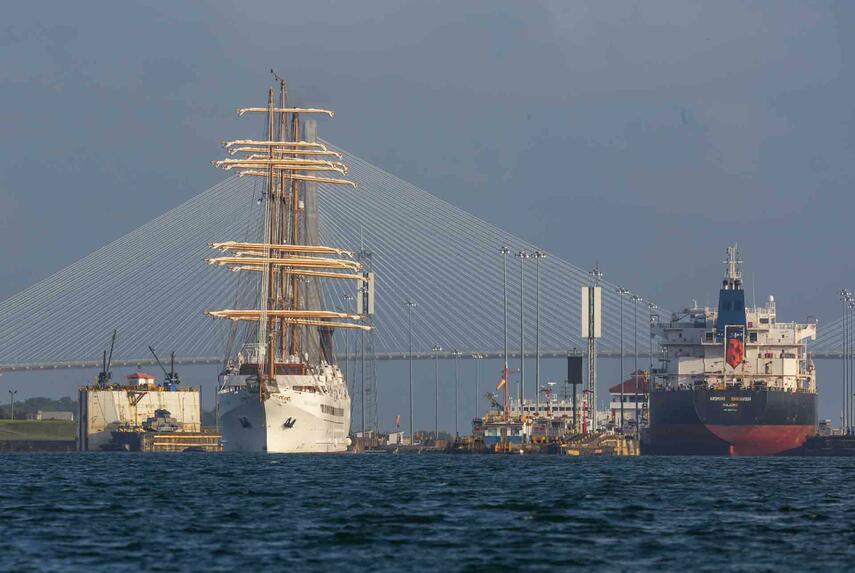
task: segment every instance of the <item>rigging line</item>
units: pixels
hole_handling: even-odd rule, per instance
[[[431,274],[436,276],[436,282],[451,279],[450,275],[445,270],[443,265],[431,266]],[[429,246],[428,251],[438,250],[442,248],[442,244],[427,237],[422,237],[420,233],[420,240]],[[413,248],[408,242],[404,248],[411,251]],[[384,237],[391,232],[391,229],[385,229],[386,233],[381,233]],[[452,300],[452,306],[457,306],[461,312],[464,309],[459,308],[459,305],[454,305]],[[402,226],[397,229],[403,233],[404,229]],[[441,258],[444,255],[440,255]]]
[[[382,265],[381,266],[384,264],[382,260],[379,260],[379,256],[378,258],[378,265]],[[432,322],[428,319],[428,323],[431,327],[432,326]],[[433,338],[435,339],[437,338],[441,338],[443,337],[437,336]],[[326,218],[328,219],[328,220],[333,218],[330,217]],[[434,341],[432,344],[435,343]]]
[[[383,263],[381,262],[382,256],[373,243],[372,244],[372,248],[375,252],[375,264],[382,265]],[[385,289],[385,282],[378,283],[384,286],[378,286],[378,294],[382,296],[383,292]],[[393,268],[388,270],[392,273],[395,273],[397,269]],[[336,220],[332,217],[327,217],[326,220]],[[401,276],[406,276],[406,274],[402,273]],[[384,243],[386,241],[380,241]],[[394,274],[389,276],[395,276]]]
[[[123,247],[132,242],[135,236],[142,235],[152,228],[156,228],[169,223],[164,223],[172,211],[170,211],[126,235],[117,239],[84,257],[18,294],[0,303],[0,314],[15,309],[14,303],[18,300],[26,299],[28,295],[44,295],[54,291],[67,289],[74,280],[80,278],[89,278],[86,274],[87,265],[94,263],[100,263],[108,257],[116,248]],[[197,200],[199,196],[197,196],[177,208],[185,207]]]
[[[427,252],[435,251],[439,253],[438,257],[444,257],[441,253],[443,248],[445,248],[443,244],[432,238],[432,233],[419,233],[419,239],[421,243],[429,243],[431,247]],[[432,267],[433,273],[438,273],[438,269],[444,270],[445,265],[437,265]],[[406,227],[411,228],[416,224],[412,221],[406,221]],[[393,220],[400,219],[399,217],[381,217],[384,219],[389,219]],[[390,234],[394,231],[390,228],[385,229],[386,234]],[[404,231],[404,227],[398,225],[397,229],[400,231]],[[409,249],[413,249],[408,242],[405,246]],[[389,225],[384,226],[389,228]],[[472,262],[478,262],[476,260]]]
[[[547,328],[550,326],[546,323],[543,325]],[[534,328],[531,326],[529,326],[529,328]],[[493,269],[489,269],[492,271],[493,271]],[[367,186],[365,187],[369,187],[371,186]]]
[[[254,239],[258,238],[258,227],[257,220],[252,216],[255,210],[254,206],[261,203],[261,188],[263,181],[256,178],[251,178],[252,194],[248,203],[248,208],[244,208],[250,213],[246,218],[243,234],[237,236],[243,238],[244,242],[249,242]],[[232,322],[224,325],[214,324],[214,328],[222,333],[224,353],[223,368],[236,350],[236,342],[238,338],[240,327],[237,323]],[[236,282],[236,287],[233,294],[233,307],[243,306],[239,302],[246,297],[246,285],[249,281],[249,277],[237,277]],[[252,281],[254,287],[255,281]]]
[[[41,318],[35,313],[28,313],[29,320],[34,321],[38,318]],[[65,337],[65,340],[75,340],[79,339],[79,332],[77,336],[69,337]],[[87,269],[83,272],[90,275],[88,276],[92,276],[86,265],[79,265],[86,269]],[[88,307],[86,305],[87,300],[83,299],[83,308],[84,312]],[[57,316],[55,312],[51,317],[55,320]],[[64,281],[64,286],[68,287],[68,282]],[[60,308],[61,313],[65,308]],[[101,273],[102,274],[98,276],[103,276],[105,273]],[[68,312],[64,312],[63,314],[68,314]],[[112,260],[108,258],[107,261]],[[63,324],[60,321],[59,324]],[[89,259],[90,261],[93,259]]]
[[[486,283],[496,285],[500,276],[500,262],[490,266],[478,258],[478,247],[484,244],[482,237],[490,232],[489,228],[482,229],[477,225],[471,225],[472,229],[461,229],[467,232],[460,238],[452,236],[461,230],[459,220],[464,221],[460,210],[449,210],[433,202],[425,202],[408,213],[401,214],[400,210],[385,208],[378,210],[379,218],[393,218],[398,225],[393,228],[372,228],[369,233],[377,231],[377,241],[371,240],[375,253],[373,258],[378,272],[382,272],[384,264],[390,268],[411,268],[413,264],[424,263],[423,273],[437,272],[439,280],[455,279],[447,267],[466,263],[468,272],[487,278]],[[115,266],[121,270],[111,283],[104,279],[98,284],[102,286],[101,291],[89,291],[96,297],[103,296],[103,289],[128,282],[133,273],[151,273],[156,276],[178,273],[167,286],[145,285],[134,292],[134,299],[154,297],[162,302],[161,309],[172,310],[184,305],[179,304],[177,297],[185,294],[180,292],[182,284],[191,284],[197,297],[204,293],[206,298],[217,299],[228,290],[226,277],[222,276],[211,280],[210,275],[198,274],[193,270],[182,268],[184,258],[169,263],[164,267],[162,261],[152,261],[150,257],[126,257],[126,250],[119,249],[91,265],[73,269],[79,278],[94,269],[104,268],[116,261]],[[464,328],[455,333],[458,348],[466,348],[470,343],[476,346],[499,346],[496,340],[501,327],[498,317],[491,321],[489,307],[500,308],[500,297],[496,295],[498,288],[478,289],[472,287],[473,281],[461,280],[450,284],[460,284],[461,299],[460,304],[470,303],[474,309],[480,309],[483,316],[478,317],[488,328],[468,330]],[[573,272],[573,268],[562,265],[560,259],[553,255],[542,263],[541,269],[547,276],[541,275],[543,304],[551,305],[553,290],[557,300],[568,300],[566,284],[582,285],[588,281],[584,272]],[[443,339],[433,330],[447,326],[442,322],[449,319],[456,320],[454,305],[442,304],[435,295],[420,303],[425,310],[430,306],[437,306],[429,313],[424,313],[420,316],[426,327],[413,334],[418,343],[427,342],[428,347]],[[568,340],[566,322],[579,315],[575,301],[570,301],[568,305],[561,305],[560,312],[542,312],[541,338],[547,345],[552,337],[563,343]],[[434,252],[417,261],[399,261],[402,250],[405,255],[414,253],[413,239],[407,235],[405,227],[414,223],[413,218],[420,226],[420,232],[432,237],[444,233],[450,237]],[[401,346],[401,339],[405,337],[401,310],[390,304],[390,312],[378,312],[377,322],[385,321],[391,325],[390,331],[396,336],[385,337],[380,333],[374,338],[378,348],[386,344]],[[213,321],[200,322],[195,319],[174,325],[169,324],[169,332],[162,335],[180,342],[184,338],[195,341],[193,348],[202,347],[203,337],[184,337],[185,333],[208,332]],[[414,282],[418,283],[418,276],[406,275],[396,283],[382,280],[378,289],[384,299],[393,300],[399,293],[394,289],[411,291]],[[140,248],[147,240],[156,246],[156,254],[168,252],[172,247],[172,242],[158,242],[157,237],[151,238],[141,231],[136,235],[130,234],[125,237],[125,247]],[[197,218],[184,226],[184,234],[180,234],[181,229],[172,229],[160,234],[170,236],[170,241],[180,241],[184,238],[194,239],[195,229],[206,227]],[[98,308],[76,292],[71,294],[82,300],[72,308],[59,309],[71,316],[82,316]],[[604,324],[616,320],[616,314],[609,311],[610,307],[616,306],[618,298],[611,295],[604,280]],[[106,305],[112,314],[131,311],[143,313],[147,310],[144,303],[111,305]],[[367,206],[397,192],[400,196],[402,192],[384,185],[375,184],[382,188],[365,202]],[[323,297],[330,295],[342,302],[343,285],[328,282],[324,284]],[[101,331],[103,327],[99,318],[86,317],[80,324]],[[146,317],[143,325],[147,328],[166,324],[161,316]],[[514,241],[526,248],[527,243],[505,235],[499,243],[510,243]],[[449,265],[446,257],[455,257],[455,249],[463,253],[463,258]],[[238,284],[241,293],[235,294],[238,289],[233,289],[229,296],[240,297],[251,291]],[[511,271],[509,285],[512,290],[518,289],[515,273]],[[130,343],[137,344],[142,334],[131,333],[127,338]],[[66,347],[71,348],[79,336],[67,336],[62,339],[68,341]],[[220,232],[228,228],[226,222],[217,222],[215,231]],[[533,307],[532,297],[527,297],[525,306],[530,312]],[[17,325],[24,317],[16,316],[6,321]],[[571,271],[565,276],[555,276],[555,269]],[[430,230],[430,222],[438,218],[446,218]],[[355,216],[363,219],[366,215],[364,207],[361,213],[351,214],[350,220]],[[533,326],[530,321],[526,328],[526,335],[530,336]],[[395,245],[395,232],[404,236],[397,239],[403,246]],[[246,189],[252,190],[257,183],[253,180]],[[492,253],[494,245],[489,244],[484,248]],[[319,198],[319,211],[323,211],[323,201]],[[128,269],[120,263],[132,264],[134,268]],[[60,290],[68,293],[68,282]],[[365,179],[372,181],[373,174],[366,174]],[[527,269],[527,277],[532,280],[531,269]],[[182,216],[193,217],[192,210]],[[491,291],[492,295],[485,300],[483,296]],[[475,243],[475,247],[465,242],[468,240]],[[627,340],[630,336],[628,331],[623,338]],[[174,213],[176,220],[182,213]],[[610,340],[618,340],[619,336],[613,336]],[[24,296],[17,300],[27,302]],[[32,292],[34,301],[39,298]],[[193,304],[195,300],[191,298],[188,303]],[[140,246],[134,244],[135,240],[140,242]],[[495,304],[484,304],[493,300]],[[205,236],[205,243],[211,238]],[[112,268],[109,272],[115,272],[116,268]],[[81,288],[86,288],[84,280]],[[518,307],[513,312],[518,315]],[[216,341],[216,336],[208,339]],[[355,197],[348,194],[346,198]],[[355,229],[359,225],[351,225]],[[602,342],[608,343],[608,338]],[[497,235],[495,229],[492,234]]]
[[[410,283],[405,280],[409,296],[413,296],[416,292],[420,293],[419,298],[423,301],[419,304],[427,305],[426,304],[430,297],[423,295],[424,290],[420,287],[415,287]],[[387,270],[391,273],[396,273],[391,276],[397,276],[406,277],[413,272],[417,271],[417,267],[414,266],[405,271],[403,269],[391,268]],[[381,248],[379,251],[372,245],[375,251],[375,256],[381,257],[376,260],[378,265],[384,264],[381,261],[384,249]],[[386,234],[382,232],[376,234],[384,244],[386,241]],[[406,256],[402,258],[406,261],[413,257]],[[419,339],[414,331],[414,339]],[[398,291],[403,291],[403,288],[399,288]],[[334,217],[328,217],[329,220]],[[373,229],[373,226],[368,227]],[[400,310],[396,308],[395,311]]]
[[[569,265],[570,269],[577,274],[582,275],[583,279],[587,282],[587,273],[584,272],[572,265]],[[611,305],[616,306],[616,303],[610,301],[607,299],[605,300],[606,305]],[[604,281],[603,287],[607,287],[612,286],[608,281]],[[525,244],[530,245],[527,242],[519,241]],[[513,238],[518,241],[520,239],[515,238]],[[668,310],[663,308],[663,311]],[[496,235],[495,231],[493,234]]]
[[[425,201],[427,197],[449,208],[453,211],[458,211],[466,215],[467,222],[470,224],[474,221],[476,225],[485,231],[492,231],[492,236],[501,236],[504,232],[499,228],[483,220],[478,217],[465,212],[444,200],[388,173],[378,167],[368,163],[361,159],[339,148],[335,149],[342,152],[354,170],[359,166],[367,166],[368,169],[382,174],[383,178],[394,181],[397,187],[403,190],[413,198]],[[508,233],[504,236],[512,236],[514,240],[526,245],[526,248],[532,248],[535,246]],[[568,263],[568,265],[572,267],[581,274],[587,275],[587,272]]]
[[[124,308],[121,310],[128,310],[133,311],[135,307],[131,306],[129,307]],[[82,309],[83,313],[87,311],[87,307],[85,305]],[[67,340],[73,338],[69,337],[68,336]],[[100,325],[100,328],[103,328],[103,325]],[[144,270],[140,272],[146,272]],[[79,336],[79,331],[78,334]]]
[[[67,275],[60,275],[61,280],[62,279],[60,288],[66,291],[77,287],[78,285],[70,280]],[[81,271],[76,274],[87,276],[91,278],[90,269],[91,265],[87,264],[74,264],[78,267],[74,271]],[[91,262],[91,259],[82,261],[85,263]],[[30,314],[28,318],[32,319],[34,315]],[[39,293],[43,296],[48,293]]]
[[[325,244],[332,244],[347,245],[353,253],[357,250],[349,244],[336,241],[342,238],[340,232],[328,230],[328,226],[335,228],[335,222],[330,218],[322,218],[320,204],[320,189],[318,189],[318,223],[319,227],[318,231],[321,238],[321,242]],[[336,281],[331,281],[327,286],[333,292],[329,297],[334,305],[349,312],[355,312],[355,310],[350,304],[346,304],[343,296],[345,291],[354,291],[352,296],[359,296],[359,292],[354,288],[347,289],[349,285]],[[337,339],[335,343],[338,348],[347,353],[352,351],[348,348],[349,336],[346,331],[336,331]],[[348,383],[352,382],[348,379]]]
[[[104,281],[100,284],[104,285],[101,290],[108,290],[112,288],[115,283],[121,283],[124,279],[123,274],[115,273],[111,277],[110,281]],[[145,263],[150,262],[158,256],[156,252],[155,252],[146,259],[137,257],[127,257],[127,259],[133,260],[135,265],[142,263],[147,266]],[[119,304],[124,305],[125,303],[123,299],[114,299],[114,303],[118,302]],[[129,307],[129,310],[133,310],[135,307]],[[136,270],[133,272],[137,273],[140,271]],[[116,307],[116,304],[112,305]],[[145,266],[142,268],[145,269]]]
[[[531,306],[533,304],[530,300],[527,305],[527,306]],[[358,170],[358,167],[357,167],[353,169],[355,170],[354,171]],[[587,277],[588,276],[584,277],[587,278]]]
[[[382,265],[382,257],[381,253],[385,250],[385,242],[384,238],[381,238],[379,243],[373,240],[369,241],[374,252],[375,265]],[[378,295],[382,297],[385,289],[385,283],[381,281],[378,286]],[[334,217],[325,217],[324,220],[329,221],[334,221]],[[354,223],[350,225],[352,229],[360,227]],[[389,298],[389,300],[394,300],[394,298]]]

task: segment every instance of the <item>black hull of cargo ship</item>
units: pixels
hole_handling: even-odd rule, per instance
[[[800,454],[807,456],[840,457],[855,457],[855,435],[836,435],[834,436],[815,436],[808,439],[801,448]]]
[[[662,455],[731,455],[758,456],[791,453],[801,448],[807,438],[816,434],[817,420],[817,398],[815,393],[737,389],[719,390],[699,389],[655,390],[650,397],[650,425],[642,443],[641,454]]]

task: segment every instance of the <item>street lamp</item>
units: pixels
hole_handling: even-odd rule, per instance
[[[17,392],[17,390],[14,390],[10,389],[8,391],[10,395],[10,420],[14,420],[14,396]]]
[[[474,389],[474,405],[473,403],[474,413],[473,420],[478,418],[478,393],[480,385],[481,378],[480,371],[480,362],[485,356],[479,353],[477,353],[472,355],[473,359],[475,359],[476,369],[476,377]]]
[[[640,430],[640,426],[638,402],[639,397],[638,386],[638,361],[639,355],[638,350],[637,313],[638,303],[644,301],[640,296],[633,294],[631,297],[633,301],[634,311],[634,352],[635,356],[633,377],[634,385],[635,415],[636,439],[638,441]]]
[[[519,397],[521,414],[523,413],[524,403],[524,353],[525,349],[524,338],[524,328],[525,324],[524,315],[524,261],[532,256],[524,249],[514,255],[520,259],[520,350],[520,380]]]
[[[365,385],[366,371],[365,332],[360,330],[360,390],[361,412],[361,426],[363,445],[364,449],[366,442],[366,398]],[[365,300],[365,294],[367,291],[367,286],[360,286],[358,289],[358,296],[362,297],[361,300]]]
[[[623,316],[623,303],[624,297],[630,294],[627,288],[619,287],[616,290],[619,297],[620,317],[620,373],[619,377],[620,389],[620,430],[623,431],[624,427],[624,381],[623,376],[625,375],[624,366],[624,334],[623,327],[624,323]]]
[[[504,369],[507,370],[508,366],[509,351],[508,348],[508,311],[507,288],[507,256],[510,252],[509,248],[503,245],[500,250],[500,254],[502,255],[503,267],[503,301],[504,323]]]
[[[511,375],[516,375],[520,373],[520,368],[513,368],[515,369],[506,370],[507,375],[505,388],[510,388],[511,382]],[[519,412],[521,416],[523,413],[520,407]],[[508,407],[509,414],[512,408]],[[507,398],[507,393],[506,396]]]
[[[345,338],[345,369],[344,371],[345,379],[349,385],[351,381],[349,375],[350,352],[349,339],[349,329],[343,329]],[[356,298],[349,293],[345,293],[342,298],[348,303],[344,305],[348,312],[351,312],[352,305],[348,304]]]
[[[438,345],[431,347],[434,354],[435,366],[435,437],[434,435],[435,442],[438,441],[438,405],[439,401],[438,382],[438,353],[443,349]]]
[[[841,423],[844,433],[849,434],[849,410],[848,406],[849,400],[849,367],[848,363],[849,351],[849,340],[848,309],[850,298],[850,292],[846,289],[842,289],[840,293],[840,299],[843,304],[843,313],[842,317],[843,323],[843,409]]]
[[[855,357],[855,352],[853,352],[853,341],[855,332],[852,327],[851,323],[853,314],[852,311],[855,310],[855,298],[850,291],[848,304],[849,314],[849,332],[850,336],[849,341],[849,352],[847,358],[849,365],[848,369],[849,373],[849,380],[847,397],[848,405],[847,416],[849,423],[847,427],[847,433],[852,434],[853,418],[853,414],[855,414],[855,410],[853,410],[853,374],[855,371],[853,369]]]
[[[535,415],[539,416],[540,412],[539,407],[540,385],[540,350],[539,337],[540,315],[540,273],[539,271],[541,259],[546,258],[546,254],[540,251],[535,251],[533,255],[535,259],[536,273],[536,394]]]
[[[414,426],[413,377],[413,356],[412,333],[412,309],[417,306],[417,303],[410,301],[406,301],[405,304],[407,308],[408,320],[409,361],[409,414],[410,436],[411,444],[415,444]]]
[[[853,381],[855,381],[855,371],[853,371],[853,341],[855,341],[855,329],[852,321],[853,315],[851,311],[855,308],[855,297],[851,291],[844,288],[842,292],[844,304],[844,416],[844,431],[846,435],[851,435],[853,426],[853,411],[852,407],[853,385]]]
[[[587,339],[588,361],[588,391],[589,395],[588,406],[590,413],[590,421],[594,432],[598,431],[599,427],[597,416],[597,360],[595,326],[594,321],[596,309],[589,301],[588,311],[589,315],[589,331]],[[604,275],[599,269],[598,263],[589,273],[593,289],[598,288]],[[590,296],[593,298],[595,290],[589,290]]]
[[[455,399],[455,442],[459,437],[459,361],[458,361],[462,353],[455,349],[452,353],[454,359],[455,379],[455,391],[454,395]]]

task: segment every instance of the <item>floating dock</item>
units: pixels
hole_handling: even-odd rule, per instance
[[[219,452],[223,450],[220,434],[212,432],[156,432],[134,431],[113,431],[112,440],[106,449],[113,451],[154,452]]]
[[[189,387],[169,389],[155,383],[154,376],[139,372],[127,377],[127,385],[95,385],[83,387],[79,391],[78,431],[77,442],[79,451],[98,451],[112,440],[112,432],[120,429],[139,430],[145,421],[155,416],[158,410],[168,411],[182,432],[201,433],[200,389]]]

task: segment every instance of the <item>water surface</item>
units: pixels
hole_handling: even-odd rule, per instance
[[[306,570],[333,571],[454,571],[507,570],[552,571],[577,567],[592,570],[772,571],[851,570],[855,561],[855,500],[850,483],[855,473],[855,459],[767,458],[582,458],[541,456],[365,455],[302,456],[218,454],[89,454],[8,454],[0,456],[0,568],[11,571],[217,571]]]

